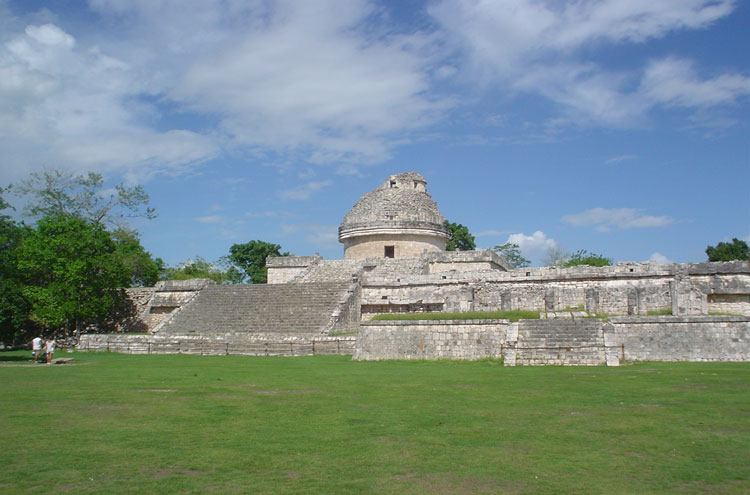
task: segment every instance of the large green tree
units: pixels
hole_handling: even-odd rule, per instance
[[[111,227],[120,227],[125,225],[128,219],[138,217],[155,218],[154,209],[148,206],[149,196],[141,185],[129,187],[122,183],[115,186],[114,190],[108,191],[104,189],[104,182],[101,174],[92,172],[75,176],[69,172],[56,169],[49,169],[42,172],[32,172],[29,178],[21,182],[15,189],[16,194],[31,198],[23,213],[34,218],[71,216]]]
[[[708,257],[708,261],[721,261],[744,260],[750,259],[750,248],[745,241],[734,238],[731,243],[724,242],[720,242],[715,246],[707,246],[706,251],[705,251]]]
[[[238,268],[242,281],[249,279],[250,283],[258,284],[267,282],[267,276],[266,257],[286,256],[290,253],[280,253],[281,246],[279,245],[258,240],[253,240],[246,243],[232,245],[227,259]]]
[[[29,312],[29,305],[23,294],[23,285],[22,274],[17,265],[17,248],[27,230],[24,226],[18,224],[3,212],[11,208],[2,196],[4,189],[0,188],[0,342],[7,344],[15,344],[21,336],[23,327]]]
[[[451,238],[446,247],[446,251],[467,251],[476,249],[475,239],[466,226],[456,223],[452,223],[445,220],[444,224],[451,234]]]
[[[492,249],[505,259],[511,267],[515,268],[526,267],[530,265],[530,261],[521,255],[520,246],[517,244],[508,242],[501,245],[497,245]]]
[[[612,260],[601,255],[587,252],[586,250],[579,250],[571,255],[567,261],[565,262],[563,266],[568,267],[584,265],[594,266],[597,267],[608,266],[612,264]]]
[[[121,227],[114,230],[111,234],[112,238],[115,243],[117,251],[125,267],[128,271],[130,275],[130,285],[136,287],[149,287],[154,285],[159,279],[159,274],[163,268],[164,262],[159,258],[154,259],[150,253],[146,251],[140,243],[138,232],[129,228]]]
[[[17,267],[24,274],[25,282],[22,292],[31,305],[30,317],[46,329],[61,328],[67,334],[106,317],[124,302],[124,292],[120,289],[130,284],[130,275],[117,251],[117,245],[102,225],[71,216],[42,218],[21,240],[17,249]]]

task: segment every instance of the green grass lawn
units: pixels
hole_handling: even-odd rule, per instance
[[[745,494],[750,492],[750,363],[732,364],[685,363],[667,364],[647,363],[616,368],[504,367],[497,361],[462,362],[428,361],[351,362],[348,357],[260,358],[241,357],[143,356],[92,353],[58,354],[76,359],[73,365],[33,365],[24,358],[29,353],[0,353],[0,493],[195,494],[254,493],[559,494]]]

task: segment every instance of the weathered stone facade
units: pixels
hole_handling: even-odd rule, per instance
[[[318,255],[267,258],[268,285],[218,286],[207,280],[159,282],[155,288],[132,290],[133,308],[126,328],[148,330],[149,336],[115,335],[83,336],[79,348],[138,352],[184,352],[206,354],[315,354],[335,340],[338,353],[353,353],[356,359],[457,359],[504,358],[505,364],[614,365],[624,360],[750,360],[750,262],[682,264],[624,263],[606,267],[544,267],[513,269],[493,251],[444,252],[448,234],[436,205],[427,193],[423,176],[408,172],[390,177],[380,187],[363,195],[343,220],[338,234],[345,253],[343,260],[324,260]],[[543,318],[510,323],[506,320],[408,321],[370,321],[376,313],[431,313],[525,310],[539,312]],[[711,313],[727,313],[738,316],[715,316]]]
[[[345,217],[339,229],[339,241],[344,244],[344,259],[360,259],[372,257],[406,258],[418,256],[424,252],[443,252],[450,236],[435,202],[430,197],[425,188],[426,182],[422,176],[413,172],[390,176],[381,186],[370,192],[364,194]]]
[[[750,317],[712,316],[677,317],[673,316],[654,317],[616,317],[607,322],[593,318],[553,320],[522,320],[514,324],[507,320],[377,321],[363,324],[354,349],[354,359],[365,360],[400,359],[464,359],[503,358],[506,365],[603,365],[616,366],[628,361],[750,361]]]

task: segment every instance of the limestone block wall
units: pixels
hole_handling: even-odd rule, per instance
[[[497,255],[498,254],[489,249],[481,251],[457,251],[433,252],[425,253],[422,257],[429,265],[429,269],[428,273],[440,273],[452,271],[461,272],[497,270],[506,271],[511,270],[511,268],[504,259]]]
[[[418,257],[425,251],[445,251],[446,239],[432,235],[406,234],[378,234],[374,235],[355,237],[344,240],[344,259],[384,258],[385,246],[394,246],[394,258],[403,258]]]
[[[317,255],[315,256],[295,256],[269,257],[266,259],[267,275],[267,283],[272,284],[276,284],[287,283],[307,270],[311,267],[317,265],[323,259]]]
[[[591,313],[624,314],[646,314],[647,312],[672,307],[669,280],[651,279],[636,280],[628,279],[595,279],[593,280],[546,280],[509,282],[499,280],[476,284],[474,307],[476,311],[510,310],[545,310],[552,311],[580,307]]]
[[[750,316],[750,294],[709,294],[707,297],[708,313],[724,313],[732,315],[741,315]]]
[[[80,351],[105,351],[132,354],[173,354],[218,355],[277,356],[335,355],[352,355],[356,337],[350,336],[331,337],[309,336],[247,335],[238,340],[217,336],[173,336],[118,334],[85,334],[80,336],[76,349]]]
[[[714,316],[663,316],[661,317],[618,317],[605,324],[604,331],[606,340],[614,347],[621,346],[624,359],[634,361],[750,361],[750,317]]]
[[[559,320],[522,320],[517,323],[510,323],[506,320],[431,320],[375,321],[362,323],[352,358],[360,360],[403,359],[462,359],[503,358],[505,365],[618,365],[624,361],[750,361],[750,318],[725,316],[662,316],[658,317],[617,317],[608,322],[590,318]]]
[[[354,352],[353,359],[358,360],[409,359],[463,359],[470,360],[486,358],[501,358],[509,320],[424,320],[422,321],[371,321],[361,325]]]
[[[399,281],[387,282],[364,277],[362,295],[363,315],[374,312],[378,306],[389,305],[399,309],[409,305],[419,308],[427,304],[443,304],[439,311],[451,312],[460,311],[487,311],[526,310],[551,311],[580,307],[591,313],[624,314],[645,314],[649,311],[663,310],[672,306],[672,295],[669,279],[656,278],[642,279],[547,280],[489,279],[461,277],[449,277],[439,274],[430,276],[404,277]],[[396,310],[379,312],[404,312]]]

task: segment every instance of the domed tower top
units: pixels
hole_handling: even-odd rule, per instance
[[[395,258],[416,257],[425,251],[443,251],[450,236],[435,202],[426,191],[426,182],[423,176],[414,172],[409,172],[391,176],[379,187],[363,195],[346,215],[339,229],[339,241],[344,243],[344,259],[358,259],[372,257],[388,257]]]

